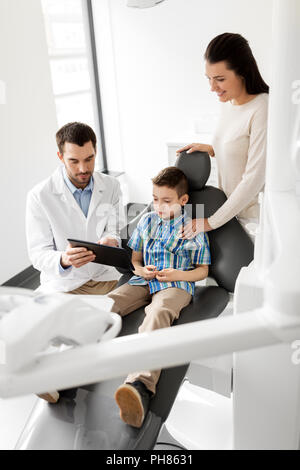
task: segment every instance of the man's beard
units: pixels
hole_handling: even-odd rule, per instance
[[[92,174],[93,173],[89,172],[84,174],[81,173],[74,176],[72,174],[72,178],[73,180],[76,184],[81,185],[88,184],[92,175]],[[78,177],[82,175],[86,176],[86,177],[85,181]]]

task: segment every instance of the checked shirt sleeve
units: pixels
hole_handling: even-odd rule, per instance
[[[191,260],[193,265],[210,265],[211,263],[211,257],[210,252],[208,235],[205,233],[203,233],[199,235],[194,239],[195,246],[193,247],[195,248],[190,251]]]
[[[143,250],[143,246],[142,229],[144,224],[144,220],[142,219],[141,219],[127,244],[132,250],[138,252],[142,252]]]

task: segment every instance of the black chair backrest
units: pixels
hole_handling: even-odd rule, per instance
[[[211,263],[209,275],[215,279],[219,286],[224,288],[230,292],[234,292],[236,280],[241,268],[250,264],[254,256],[254,246],[249,236],[235,217],[221,227],[208,233],[210,242],[211,258]],[[224,193],[217,188],[210,186],[205,186],[210,174],[211,168],[210,156],[207,153],[197,152],[188,155],[184,152],[178,158],[175,165],[182,170],[188,178],[190,191],[189,193],[190,199],[187,208],[188,213],[193,219],[201,213],[199,207],[203,204],[203,216],[207,218],[214,214],[224,203],[227,199]],[[122,231],[123,247],[131,252],[127,245],[128,237],[132,232],[142,214],[127,227]],[[146,210],[151,211],[151,204]]]

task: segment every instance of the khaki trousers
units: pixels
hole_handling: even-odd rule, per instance
[[[176,318],[177,320],[181,310],[190,303],[192,297],[189,293],[182,289],[176,288],[168,288],[151,295],[148,286],[136,286],[125,284],[112,292],[107,296],[114,301],[111,311],[119,314],[123,317],[141,307],[146,306],[145,311],[146,316],[142,324],[139,328],[139,333],[148,332],[162,328],[170,327]],[[160,377],[161,369],[154,371],[141,371],[129,375],[125,382],[131,383],[137,380],[143,382],[148,389],[155,395],[156,389],[156,385]]]
[[[117,286],[118,282],[119,281],[101,281],[99,282],[90,280],[86,283],[73,291],[67,292],[68,294],[83,295],[105,295],[111,292]]]

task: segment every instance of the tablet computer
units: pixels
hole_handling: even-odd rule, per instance
[[[73,239],[68,239],[68,241],[73,248],[80,247],[84,247],[93,252],[96,256],[94,263],[102,264],[110,266],[122,268],[134,271],[135,268],[131,262],[130,257],[126,250],[122,248],[112,247],[91,242]]]

